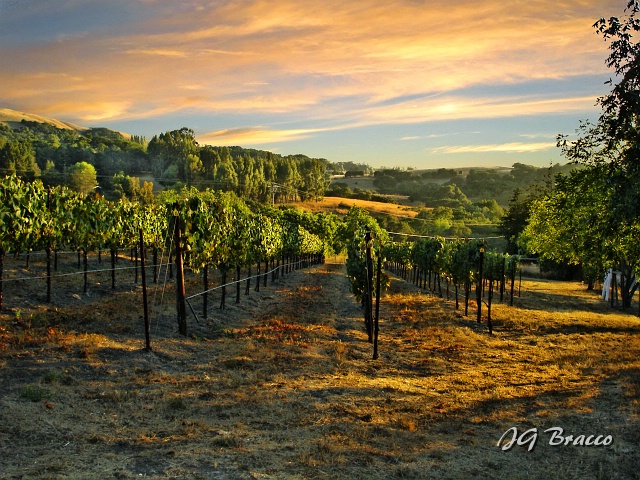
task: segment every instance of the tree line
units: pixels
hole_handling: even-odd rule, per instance
[[[46,123],[22,121],[16,129],[0,124],[0,175],[15,175],[26,180],[41,179],[47,186],[64,185],[85,194],[96,188],[108,197],[149,200],[153,186],[150,181],[146,186],[139,176],[151,176],[163,185],[172,187],[195,186],[202,190],[209,188],[234,192],[244,198],[265,202],[317,199],[323,196],[329,183],[327,171],[328,161],[300,155],[284,156],[270,152],[238,147],[215,147],[198,144],[192,129],[184,128],[153,136],[150,141],[138,136],[126,138],[120,133],[104,128],[95,128],[84,131],[61,129]]]
[[[544,185],[558,173],[570,171],[574,166],[557,164],[546,167],[537,167],[515,162],[507,172],[498,169],[472,168],[467,171],[441,168],[420,173],[412,170],[390,169],[377,170],[374,174],[374,185],[381,194],[407,195],[411,201],[423,203],[431,207],[443,206],[452,208],[465,207],[475,202],[493,198],[500,206],[506,206],[513,190],[517,188],[522,189],[534,184]]]
[[[640,270],[640,125],[638,113],[640,109],[640,43],[633,40],[640,30],[640,4],[636,1],[629,1],[623,17],[602,18],[593,25],[597,33],[610,43],[610,53],[606,65],[613,70],[618,83],[607,82],[613,89],[598,100],[602,112],[596,122],[582,121],[573,136],[558,135],[558,144],[564,155],[575,168],[571,172],[558,174],[544,188],[516,191],[512,197],[501,227],[508,240],[510,249],[537,255],[543,260],[568,269],[579,267],[590,288],[610,269],[616,271],[624,308],[628,308],[638,285],[636,280]]]

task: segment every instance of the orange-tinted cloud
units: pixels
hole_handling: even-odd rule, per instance
[[[367,120],[360,123],[362,125],[391,123],[395,124],[418,123],[442,120],[456,120],[474,118],[499,118],[588,111],[595,103],[595,98],[587,96],[583,97],[551,98],[532,98],[527,96],[513,97],[476,97],[442,96],[423,100],[404,102],[390,106],[368,109],[366,116]]]
[[[603,73],[606,46],[590,27],[598,17],[619,11],[618,1],[594,2],[583,0],[557,2],[549,0],[431,1],[344,0],[339,2],[245,0],[222,2],[156,0],[139,3],[150,12],[148,19],[127,30],[117,29],[114,34],[59,35],[56,42],[0,48],[0,63],[11,66],[0,71],[4,101],[43,114],[74,117],[86,121],[139,118],[187,109],[205,113],[274,114],[294,113],[307,119],[332,121],[347,128],[356,125],[421,122],[444,119],[479,118],[590,109],[596,98],[526,97],[504,99],[498,94],[476,98],[462,97],[456,92],[482,85],[510,85],[543,79],[558,79]],[[384,104],[391,99],[422,95],[425,100]]]
[[[209,144],[221,146],[252,145],[268,144],[300,140],[327,130],[328,129],[290,129],[276,130],[263,127],[252,127],[248,128],[240,128],[219,130],[198,136],[199,143],[204,144]]]
[[[513,143],[480,145],[450,146],[440,147],[433,149],[433,153],[453,154],[466,153],[522,153],[546,151],[556,149],[556,142],[540,142],[534,143],[512,142]]]

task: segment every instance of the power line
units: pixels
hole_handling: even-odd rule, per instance
[[[452,237],[430,236],[418,235],[414,234],[410,234],[395,232],[387,232],[388,234],[404,236],[409,237],[423,238],[434,239],[441,238],[445,240],[456,240],[464,238],[464,239],[475,240],[501,239],[506,238],[507,237],[501,236],[479,237]]]

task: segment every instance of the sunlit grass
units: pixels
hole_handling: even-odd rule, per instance
[[[318,201],[297,202],[290,205],[313,212],[331,212],[345,214],[351,206],[356,206],[364,209],[372,213],[385,214],[410,218],[417,216],[418,212],[417,210],[407,206],[398,204],[346,198],[336,197],[324,197]]]
[[[576,460],[565,451],[539,446],[547,464],[536,463],[536,457],[507,456],[494,446],[501,434],[512,425],[548,427],[556,425],[579,431],[605,427],[616,435],[619,451],[635,454],[630,428],[637,426],[640,403],[640,320],[633,314],[612,309],[577,283],[525,281],[513,308],[497,301],[492,306],[494,334],[488,334],[485,307],[481,324],[475,321],[474,301],[466,318],[452,303],[394,278],[381,306],[380,358],[373,362],[359,307],[349,294],[339,266],[329,266],[314,273],[297,273],[299,278],[251,295],[256,307],[228,307],[224,314],[213,309],[210,323],[190,324],[191,337],[177,336],[172,304],[167,307],[169,321],[152,339],[153,353],[143,352],[140,320],[133,293],[102,303],[99,312],[90,305],[33,318],[28,329],[23,326],[30,313],[24,310],[20,324],[4,323],[7,360],[2,370],[8,388],[0,401],[14,409],[0,433],[19,430],[26,443],[19,448],[37,448],[37,458],[46,465],[57,466],[49,444],[73,439],[83,459],[101,452],[133,451],[159,476],[208,477],[215,464],[233,477],[272,476],[279,478],[422,478],[426,475],[456,478],[527,478],[526,470],[547,476],[570,461],[573,474],[587,477],[595,464],[606,464],[610,472],[629,473],[623,459],[606,450],[589,451],[589,456]],[[114,467],[124,479],[142,472],[116,463],[118,457],[104,457],[90,471],[113,475]],[[65,476],[81,478],[80,469],[66,466]],[[29,419],[38,419],[45,410],[48,425]],[[47,391],[50,396],[36,396],[36,387]]]

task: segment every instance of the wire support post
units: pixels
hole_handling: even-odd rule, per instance
[[[370,231],[365,232],[365,249],[366,261],[365,265],[366,271],[366,285],[365,308],[365,325],[369,343],[373,343],[373,300],[372,296],[373,290],[373,262],[371,249],[372,239],[372,235]]]
[[[187,337],[186,307],[185,294],[184,271],[182,249],[182,238],[179,211],[179,205],[177,201],[174,207],[176,212],[174,218],[175,224],[175,245],[176,279],[176,304],[177,318],[179,333]]]
[[[143,300],[144,321],[145,331],[145,351],[151,351],[150,334],[150,324],[148,306],[145,261],[144,238],[142,228],[139,231],[139,243],[140,253],[141,273],[142,286]]]
[[[477,311],[477,323],[481,323],[482,299],[483,277],[484,260],[484,256],[485,252],[484,247],[480,247],[479,253],[478,266],[478,275],[476,289]]]
[[[381,255],[379,254],[377,259],[376,280],[376,294],[375,311],[374,324],[373,353],[373,360],[377,360],[379,358],[378,349],[379,325],[379,318],[380,296],[381,270]]]

